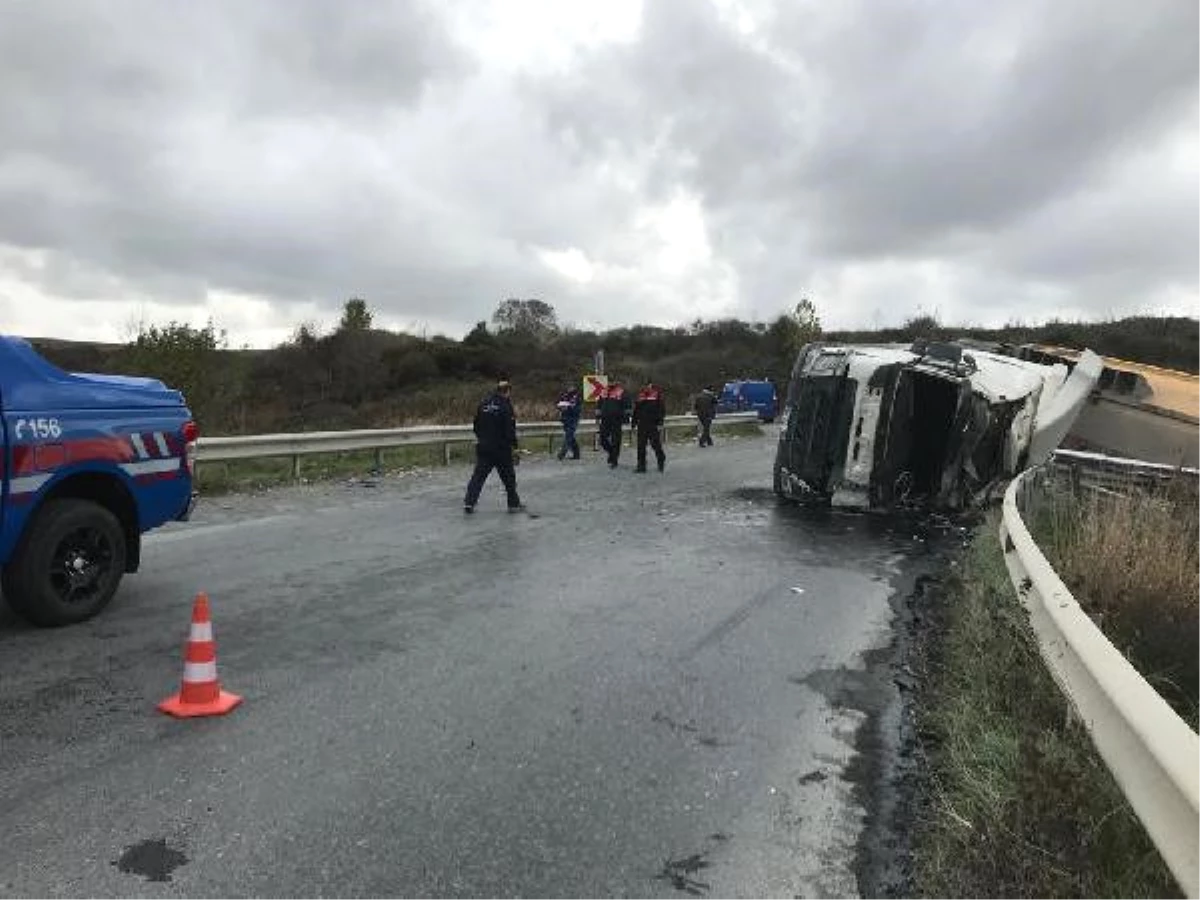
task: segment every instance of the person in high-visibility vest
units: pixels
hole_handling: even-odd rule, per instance
[[[665,415],[665,403],[662,389],[648,380],[638,394],[633,407],[632,421],[637,433],[637,465],[635,472],[646,473],[647,442],[653,449],[656,456],[658,471],[664,471],[666,458],[661,439],[661,431]]]

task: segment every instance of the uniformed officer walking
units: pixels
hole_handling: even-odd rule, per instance
[[[464,513],[473,513],[483,486],[493,468],[497,471],[506,492],[509,512],[524,510],[518,494],[515,473],[515,453],[518,447],[515,413],[511,401],[511,386],[507,378],[500,378],[496,388],[479,403],[474,419],[473,429],[477,439],[475,467],[467,487],[464,503]]]
[[[698,442],[700,447],[712,446],[711,427],[716,412],[717,400],[715,393],[710,386],[706,386],[694,399],[693,408],[701,427]]]
[[[560,461],[565,459],[568,453],[577,461],[580,457],[580,449],[577,441],[576,434],[582,410],[582,401],[580,391],[573,387],[569,387],[559,395],[556,407],[559,411],[560,419],[563,429],[563,444],[557,457]]]
[[[661,439],[661,430],[665,415],[665,403],[662,389],[648,380],[638,393],[633,407],[632,421],[637,433],[637,465],[635,472],[646,473],[646,458],[647,442],[653,448],[657,461],[657,467],[660,472],[664,471],[666,458]]]
[[[629,413],[629,400],[620,382],[615,380],[605,387],[597,405],[597,415],[599,422],[599,435],[601,447],[607,452],[609,468],[618,467],[622,440],[622,426]]]

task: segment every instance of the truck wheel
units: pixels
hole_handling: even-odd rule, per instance
[[[127,549],[124,532],[117,518],[106,508],[92,501],[72,498],[50,501],[39,511],[3,575],[3,589],[6,598],[15,611],[35,625],[49,627],[78,623],[95,616],[110,602],[118,587],[125,570]]]

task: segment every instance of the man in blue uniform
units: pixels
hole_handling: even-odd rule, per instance
[[[661,440],[661,430],[665,415],[665,403],[662,389],[648,380],[638,394],[633,407],[632,421],[637,433],[637,463],[636,472],[645,474],[647,462],[647,442],[654,449],[658,469],[661,473],[665,467],[665,454]]]
[[[511,386],[506,378],[501,378],[495,390],[481,401],[474,418],[473,428],[477,439],[475,468],[468,484],[464,504],[464,513],[473,513],[484,483],[494,468],[498,473],[506,492],[509,512],[515,512],[524,509],[518,494],[515,473],[515,453],[518,447],[515,415],[511,400]]]
[[[563,430],[563,444],[558,454],[558,460],[564,460],[568,452],[574,460],[580,459],[580,451],[576,438],[576,431],[581,417],[582,403],[581,394],[579,390],[572,387],[567,389],[560,395],[556,405],[559,412]]]

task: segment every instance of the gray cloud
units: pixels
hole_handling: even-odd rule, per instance
[[[810,291],[835,324],[869,324],[882,308],[891,318],[934,305],[951,318],[993,321],[1091,309],[1101,313],[1195,300],[1197,289],[1197,172],[1168,153],[1171,139],[1194,157],[1197,125],[1198,8],[1173,0],[990,4],[768,2],[717,5],[699,0],[646,0],[635,39],[579,48],[564,65],[541,64],[548,42],[515,67],[480,23],[488,5],[374,1],[267,3],[52,2],[7,8],[0,39],[0,235],[0,273],[52,298],[115,301],[124,293],[201,306],[211,290],[254,294],[273,301],[281,323],[306,301],[331,316],[344,296],[365,294],[387,320],[471,324],[507,296],[544,296],[569,320],[613,324],[690,318],[698,308],[767,318]],[[670,235],[645,224],[648,210],[694,196],[703,214],[711,260],[694,247],[686,263],[660,261]],[[595,274],[581,281],[545,265],[541,252],[577,249]]]
[[[806,281],[805,273],[837,261],[939,258],[967,263],[1028,261],[1038,279],[1103,278],[1121,256],[1143,279],[1188,277],[1193,293],[1196,273],[1196,173],[1155,183],[1153,171],[1123,186],[1121,194],[1154,199],[1133,209],[1094,199],[1123,156],[1149,147],[1182,122],[1196,132],[1197,6],[1168,0],[1136,5],[1121,2],[980,4],[867,3],[827,5],[780,3],[760,36],[739,36],[709,4],[670,0],[649,5],[640,43],[596,56],[567,83],[544,86],[554,126],[603,152],[612,135],[622,142],[662,143],[667,178],[698,190],[726,251],[770,306]],[[990,243],[1032,225],[1049,247],[1024,249],[997,260]],[[1096,223],[1099,216],[1129,215]]]

